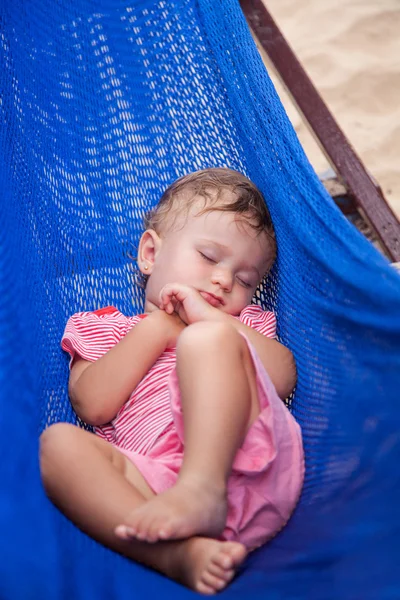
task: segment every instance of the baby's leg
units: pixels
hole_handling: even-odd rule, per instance
[[[222,542],[206,538],[196,537],[186,540],[149,544],[145,542],[127,540],[122,531],[118,538],[114,531],[125,515],[151,498],[154,494],[135,466],[111,445],[94,435],[72,425],[60,423],[49,427],[41,436],[41,468],[42,478],[48,495],[60,509],[84,531],[102,543],[126,556],[153,568],[201,593],[212,594],[224,588],[232,578],[237,567],[245,558],[246,550],[240,543]]]
[[[218,537],[225,527],[227,512],[226,491],[228,479],[237,450],[241,446],[247,430],[259,413],[256,378],[251,356],[244,338],[229,324],[201,322],[188,327],[181,333],[177,348],[177,370],[181,394],[184,425],[184,455],[182,467],[176,485],[145,504],[124,519],[123,524],[128,526],[128,534],[142,540],[152,542],[159,540],[184,538],[198,534]]]

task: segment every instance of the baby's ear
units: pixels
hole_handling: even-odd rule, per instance
[[[159,235],[152,229],[147,229],[143,234],[140,240],[138,255],[138,265],[141,272],[145,275],[151,275],[157,255],[161,247],[162,241]]]

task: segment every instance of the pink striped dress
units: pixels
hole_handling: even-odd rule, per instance
[[[254,349],[246,339],[256,368],[261,413],[249,430],[242,446],[237,453],[228,487],[228,515],[226,527],[220,539],[239,540],[250,549],[257,547],[275,535],[287,522],[298,500],[304,475],[304,461],[300,428],[279,397]],[[167,348],[138,385],[110,423],[95,428],[95,433],[115,446],[135,464],[154,492],[158,494],[172,486],[176,481],[183,457],[184,437],[178,382],[175,368],[176,348]],[[68,320],[62,340],[62,348],[70,354],[72,365],[76,355],[88,361],[96,361],[126,335],[145,315],[126,317],[114,307],[108,307],[97,311],[77,313]],[[250,305],[243,310],[238,318],[245,324],[271,338],[275,337],[276,321],[273,313],[264,311],[256,305]]]

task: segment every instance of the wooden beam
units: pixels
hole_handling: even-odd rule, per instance
[[[265,6],[261,0],[240,0],[241,7],[250,26],[264,49],[293,100],[313,131],[330,163],[340,177],[357,207],[361,208],[367,220],[376,232],[388,257],[395,262],[400,261],[400,223],[384,197],[380,187],[376,185],[335,120]]]

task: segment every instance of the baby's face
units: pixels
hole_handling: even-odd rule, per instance
[[[271,263],[271,244],[265,233],[257,234],[243,219],[239,219],[233,212],[212,211],[199,215],[195,204],[182,226],[178,224],[161,236],[161,246],[156,256],[146,288],[146,311],[150,311],[153,306],[158,306],[160,290],[168,283],[179,283],[191,286],[198,290],[209,303],[222,311],[232,315],[238,315],[244,307],[250,303],[256,288]]]

